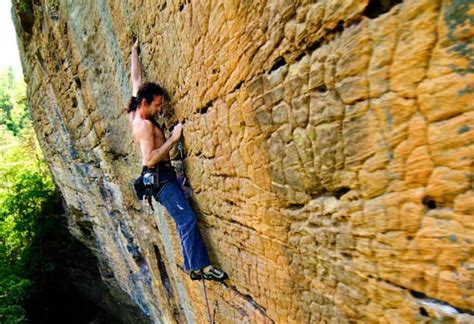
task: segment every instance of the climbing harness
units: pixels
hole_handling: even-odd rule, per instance
[[[153,168],[144,167],[140,176],[134,182],[134,186],[138,199],[142,201],[143,210],[149,215],[154,213],[152,198],[157,191],[166,181],[159,183],[158,169],[161,167],[172,168],[168,161],[164,163],[161,162]],[[184,171],[184,145],[183,140],[181,137],[177,145],[177,147],[179,154],[179,165],[176,169],[176,173],[177,179],[187,199],[191,196],[191,191],[187,184],[187,180]]]

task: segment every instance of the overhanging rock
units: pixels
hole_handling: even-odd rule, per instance
[[[145,80],[160,82],[172,96],[166,125],[185,120],[186,165],[202,232],[213,259],[231,276],[226,284],[208,284],[212,313],[217,322],[310,322],[329,321],[394,322],[442,319],[473,320],[474,210],[473,174],[474,136],[473,4],[469,1],[330,1],[146,1],[50,1],[21,1],[14,11],[22,59],[37,134],[52,171],[68,205],[70,230],[94,252],[103,268],[104,280],[126,293],[152,322],[205,322],[208,316],[200,284],[190,281],[180,266],[182,259],[173,222],[161,209],[151,217],[141,212],[130,185],[140,168],[124,108],[131,93],[129,78],[129,54],[135,37],[139,37]]]

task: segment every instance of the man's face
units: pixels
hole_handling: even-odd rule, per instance
[[[155,95],[152,101],[148,106],[148,113],[152,116],[154,116],[160,112],[162,108],[163,102],[163,97],[161,96],[157,96]]]

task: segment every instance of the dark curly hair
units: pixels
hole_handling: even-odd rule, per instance
[[[151,103],[155,96],[162,96],[164,100],[168,98],[165,90],[159,85],[155,83],[149,82],[141,85],[139,89],[136,97],[132,96],[129,102],[127,112],[129,113],[136,110],[144,99],[147,103]]]

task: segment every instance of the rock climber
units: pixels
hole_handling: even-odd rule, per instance
[[[163,131],[154,119],[155,115],[161,111],[166,97],[164,89],[155,83],[142,83],[142,75],[138,55],[138,38],[131,49],[131,77],[133,93],[128,108],[128,116],[131,124],[133,137],[140,149],[143,167],[142,175],[137,181],[146,181],[146,176],[152,174],[156,180],[152,194],[155,199],[164,206],[175,222],[180,239],[184,263],[184,270],[189,272],[191,280],[198,280],[203,278],[209,280],[222,281],[227,278],[227,274],[210,263],[207,250],[198,229],[196,215],[189,204],[180,185],[176,180],[176,173],[170,162],[169,151],[180,139],[184,125],[180,123],[174,126],[170,137],[166,139]]]

